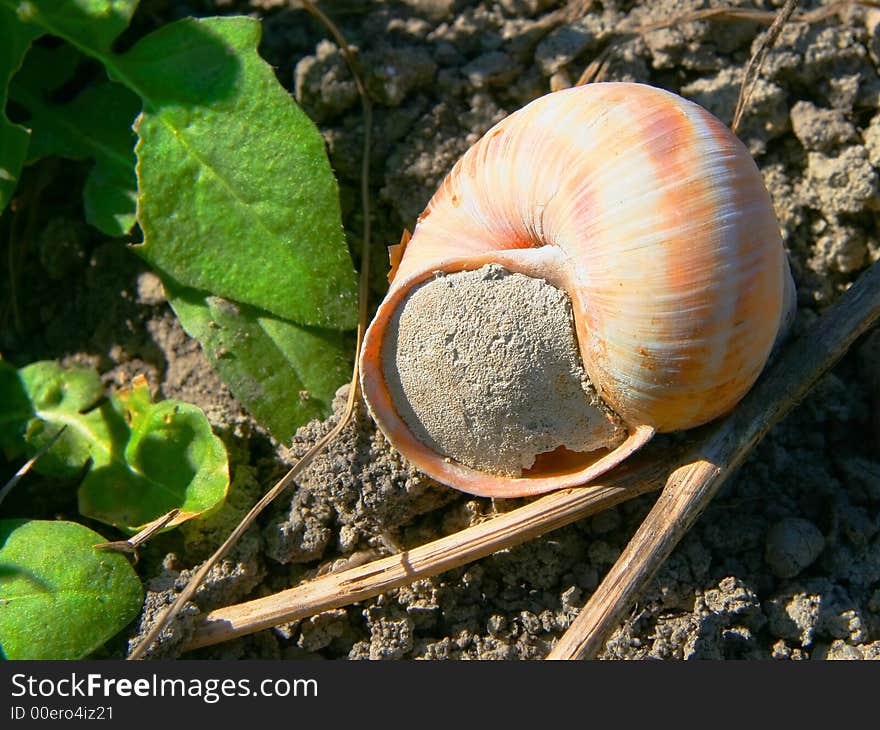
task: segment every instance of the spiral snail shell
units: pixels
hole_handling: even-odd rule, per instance
[[[395,269],[388,292],[365,335],[360,364],[363,393],[371,413],[391,444],[418,468],[442,483],[479,496],[523,496],[586,483],[624,459],[656,434],[702,425],[731,410],[756,380],[794,307],[794,287],[770,199],[754,161],[739,140],[708,111],[674,94],[638,83],[597,83],[548,94],[502,120],[460,158],[422,213]],[[546,327],[571,338],[579,361],[572,366],[565,344],[543,346]],[[512,451],[527,451],[520,464],[493,466],[493,458]],[[487,380],[470,380],[483,355],[495,374]],[[522,318],[532,321],[520,349],[510,349]],[[498,416],[499,398],[519,401]],[[518,434],[519,422],[531,422],[529,435]],[[436,398],[423,403],[421,391],[434,390]],[[585,387],[573,396],[571,383],[580,379]],[[548,419],[562,432],[548,438]],[[430,371],[422,380],[401,371]],[[571,419],[579,423],[574,435],[568,431]],[[445,422],[438,433],[428,422]]]

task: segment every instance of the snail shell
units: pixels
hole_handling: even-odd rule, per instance
[[[699,426],[731,410],[756,380],[794,307],[794,287],[770,199],[755,163],[739,140],[706,110],[669,92],[632,83],[597,83],[545,95],[498,123],[455,164],[419,219],[401,257],[387,294],[365,335],[360,365],[363,393],[371,413],[390,442],[419,469],[448,486],[483,496],[522,496],[585,483],[623,460],[658,432],[669,432]],[[390,383],[401,313],[419,290],[440,276],[482,270],[497,278],[497,268],[546,282],[568,295],[582,365],[602,403],[595,418],[612,430],[577,449],[563,444],[518,473],[504,473],[441,450],[400,414],[409,407]],[[624,425],[623,440],[614,436],[614,422]],[[428,331],[436,322],[425,321],[417,325]],[[496,447],[481,449],[490,461]]]

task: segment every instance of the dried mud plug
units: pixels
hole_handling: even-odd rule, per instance
[[[503,497],[531,495],[588,482],[622,461],[656,434],[703,425],[731,410],[755,381],[794,312],[794,287],[771,202],[755,163],[739,140],[706,110],[671,93],[635,83],[598,83],[547,94],[497,124],[457,162],[419,219],[411,238],[393,251],[396,263],[390,288],[366,334],[360,362],[363,394],[374,419],[391,443],[418,468],[442,483],[472,494]]]

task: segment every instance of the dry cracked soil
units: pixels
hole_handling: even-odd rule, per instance
[[[604,659],[880,659],[880,332],[875,328],[755,450],[672,554],[600,654]],[[496,121],[544,93],[573,84],[591,61],[608,49],[603,79],[648,82],[694,99],[729,124],[746,64],[766,25],[720,18],[632,34],[622,30],[662,21],[705,7],[779,8],[781,2],[675,0],[568,3],[555,0],[346,0],[326,7],[356,51],[376,106],[370,189],[374,207],[373,298],[386,287],[384,246],[400,239],[458,156]],[[331,426],[332,420],[304,425],[290,447],[273,442],[231,395],[168,308],[160,282],[124,244],[70,223],[79,200],[60,196],[23,271],[22,334],[5,332],[0,347],[16,365],[47,357],[97,366],[111,386],[144,372],[157,394],[201,405],[229,449],[233,481],[228,503],[218,514],[162,536],[145,549],[138,568],[150,592],[143,616],[101,654],[118,657],[265,488]],[[880,254],[880,10],[853,6],[814,22],[790,22],[767,57],[740,131],[771,192],[799,291],[795,335],[811,324]],[[448,659],[533,659],[544,657],[609,569],[652,504],[650,494],[480,561],[368,600],[188,655],[205,658]],[[430,481],[391,450],[362,407],[337,441],[223,561],[154,655],[176,656],[198,612],[280,590],[329,569],[426,542],[516,505],[465,496]],[[303,10],[284,0],[144,0],[136,22],[149,26],[189,15],[252,14],[265,25],[261,52],[322,131],[340,184],[345,222],[354,253],[364,224],[357,195],[363,123],[356,90],[339,49]],[[57,487],[35,484],[33,493],[52,514],[75,508],[57,496]]]

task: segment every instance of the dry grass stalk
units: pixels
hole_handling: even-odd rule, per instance
[[[0,504],[23,477],[27,475],[42,455],[48,451],[66,430],[67,425],[63,425],[43,446],[39,448],[35,454],[23,464],[9,480],[4,485],[0,490]]]
[[[574,22],[588,13],[591,9],[593,4],[593,0],[570,0],[561,8],[555,14],[559,20],[565,23],[569,23]]]
[[[156,534],[174,520],[180,512],[180,508],[175,508],[147,524],[144,528],[131,537],[125,540],[97,543],[92,546],[97,550],[126,553],[132,555],[134,564],[139,561],[139,548],[145,544]]]
[[[785,7],[780,11],[767,11],[738,8],[705,8],[675,16],[667,20],[655,22],[629,28],[624,25],[617,28],[615,32],[620,37],[605,47],[600,53],[584,70],[575,85],[580,85],[604,80],[604,73],[618,46],[630,38],[666,28],[677,27],[687,23],[703,21],[726,22],[751,22],[763,25],[771,25],[784,13]],[[811,11],[803,12],[788,18],[799,22],[812,23],[819,22],[853,7],[880,8],[880,0],[844,0],[839,2],[834,2]]]
[[[787,0],[772,23],[766,34],[762,37],[757,48],[752,55],[745,70],[731,126],[732,131],[736,133],[746,107],[759,78],[761,67],[768,52],[774,45],[785,24],[790,18],[798,4],[798,0]]]
[[[540,498],[529,504],[425,545],[339,572],[329,574],[273,595],[212,611],[204,617],[187,649],[193,649],[218,643],[363,600],[426,577],[435,575],[529,540],[644,493],[658,490],[665,481],[670,459],[669,454],[620,469],[603,485],[562,490]]]

